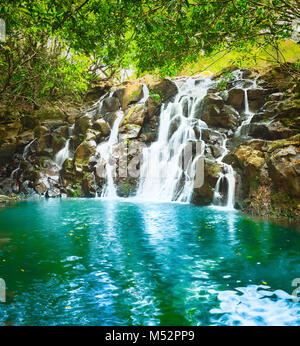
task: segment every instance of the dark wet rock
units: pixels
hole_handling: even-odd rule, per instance
[[[271,140],[281,139],[288,138],[298,133],[298,129],[292,129],[284,126],[281,122],[277,121],[274,122],[268,123],[251,123],[249,127],[249,134],[251,137],[264,139]]]
[[[116,97],[108,97],[104,99],[101,104],[98,111],[98,114],[103,115],[106,113],[111,113],[115,112],[119,110],[121,106],[119,99]]]
[[[10,161],[12,156],[14,153],[16,149],[16,143],[5,143],[0,146],[0,164],[4,164]]]
[[[233,88],[228,91],[228,97],[226,103],[232,106],[238,110],[239,111],[243,110],[245,107],[245,103],[244,101],[245,97],[245,93],[243,89]]]
[[[254,112],[260,109],[264,104],[266,99],[267,91],[268,90],[262,89],[249,89],[247,91],[249,106],[250,110]]]
[[[221,108],[220,109],[217,105],[211,104],[207,104],[209,105],[204,105],[202,112],[202,120],[205,121],[208,126],[211,126],[216,128],[221,127],[227,129],[235,129],[239,124],[238,119],[239,115],[237,111],[231,106],[227,105],[225,105]]]
[[[23,129],[32,129],[39,125],[39,119],[35,117],[27,115],[25,117],[24,115],[21,119],[20,118]]]
[[[206,159],[205,158],[204,165],[204,184],[200,187],[195,188],[194,191],[192,198],[193,203],[197,204],[198,205],[207,205],[212,203],[213,199],[214,191],[217,181],[222,170],[222,165],[210,160]]]

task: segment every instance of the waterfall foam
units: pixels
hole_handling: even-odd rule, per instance
[[[206,123],[198,118],[200,105],[207,92],[208,88],[212,85],[212,81],[208,78],[203,78],[197,80],[190,78],[185,81],[177,81],[178,92],[175,97],[174,101],[162,106],[160,117],[160,122],[158,138],[150,147],[143,150],[143,161],[140,173],[140,181],[136,195],[136,198],[143,200],[190,202],[193,190],[196,171],[197,161],[204,153],[205,144],[201,139],[201,135],[202,129],[207,128]],[[196,142],[199,149],[196,156],[190,155],[186,155],[185,150],[189,142]],[[185,162],[181,162],[183,158]]]

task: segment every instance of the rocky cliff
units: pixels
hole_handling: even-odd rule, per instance
[[[173,80],[146,76],[140,79],[124,83],[106,90],[95,90],[93,95],[95,103],[83,111],[73,106],[66,107],[48,106],[27,114],[23,114],[16,120],[0,120],[0,193],[4,202],[9,197],[37,195],[48,197],[94,197],[100,194],[105,181],[97,172],[97,165],[101,159],[97,147],[108,140],[118,111],[125,112],[119,127],[119,141],[114,147],[112,155],[116,161],[127,160],[129,164],[140,149],[133,150],[135,144],[145,143],[147,146],[156,140],[159,122],[160,108],[177,93],[177,87]],[[205,177],[203,186],[194,190],[193,203],[206,206],[212,202],[215,187],[222,167],[216,160],[222,155],[220,134],[224,133],[228,139],[227,145],[228,153],[222,160],[234,168],[236,176],[236,191],[235,195],[236,207],[253,215],[300,217],[300,113],[299,85],[285,69],[275,68],[262,72],[230,68],[218,76],[213,77],[214,83],[203,100],[197,114],[209,127],[200,134],[205,143]],[[119,196],[127,196],[134,193],[139,177],[126,176],[116,178]],[[246,106],[252,115],[248,124],[245,112]],[[123,159],[124,148],[130,148],[131,152]],[[258,86],[247,89],[247,85],[253,85],[252,80]],[[145,85],[149,95],[145,95]]]

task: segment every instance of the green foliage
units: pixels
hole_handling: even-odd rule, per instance
[[[217,86],[217,90],[219,91],[226,90],[227,88],[227,87],[229,81],[234,79],[234,75],[232,73],[228,72],[224,73],[221,76],[222,79],[220,81]]]
[[[160,95],[157,93],[151,92],[150,90],[149,96],[151,99],[157,103],[160,103],[162,98],[161,95]]]
[[[120,188],[121,188],[122,192],[127,195],[129,195],[130,191],[130,185],[129,183],[126,183],[122,184]]]
[[[239,53],[232,57],[232,61],[239,66],[243,65],[250,52],[256,62],[259,52],[252,52],[253,47],[260,52],[271,46],[273,50],[267,58],[280,63],[284,59],[278,48],[278,40],[290,37],[293,31],[292,23],[299,15],[299,8],[296,1],[266,0],[262,2],[239,0],[232,1],[196,0],[146,0],[142,1],[122,0],[2,0],[0,6],[0,17],[6,21],[6,42],[0,42],[0,99],[12,102],[23,101],[37,107],[46,100],[53,99],[69,93],[78,98],[92,80],[119,78],[121,69],[132,67],[139,74],[149,71],[171,76],[177,74],[183,67],[197,62],[200,54],[203,58],[218,54],[229,54],[234,51]]]
[[[229,83],[225,80],[221,80],[218,84],[217,86],[217,90],[219,91],[226,90],[227,88],[227,84]]]

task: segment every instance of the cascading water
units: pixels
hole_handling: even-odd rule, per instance
[[[205,144],[201,139],[201,130],[207,127],[206,123],[197,118],[201,101],[207,93],[208,88],[212,85],[212,81],[208,78],[199,80],[195,80],[191,78],[183,82],[176,83],[179,90],[175,98],[174,102],[162,106],[158,139],[150,147],[143,150],[143,162],[141,169],[140,183],[137,191],[136,198],[144,200],[168,201],[189,202],[193,191],[194,180],[196,171],[196,164],[199,156],[203,155]],[[184,170],[181,163],[182,158],[186,159],[184,152],[186,147],[189,142],[198,142],[201,148],[194,159],[192,156],[188,158],[188,162],[184,162]]]
[[[255,79],[252,80],[248,79],[243,79],[242,74],[238,72],[236,72],[235,77],[239,79],[239,81],[237,85],[238,88],[239,84],[244,91],[244,97],[245,109],[244,111],[245,119],[237,129],[235,133],[235,137],[244,136],[242,135],[247,135],[248,125],[250,124],[253,117],[255,113],[254,112],[250,110],[248,95],[248,90],[255,89],[259,89],[258,85],[257,84],[257,80],[260,76],[258,74]],[[243,82],[248,84],[248,86],[243,86]]]
[[[201,119],[201,104],[209,88],[216,84],[210,78],[177,80],[178,92],[173,102],[163,104],[161,109],[158,139],[142,152],[143,160],[140,170],[140,179],[135,199],[140,200],[149,200],[169,202],[174,201],[186,203],[190,202],[194,189],[194,184],[197,171],[197,165],[200,157],[204,157],[205,149],[205,143],[202,139],[202,130],[208,128],[207,124]],[[223,167],[216,184],[212,205],[224,207],[229,210],[234,209],[235,184],[235,174],[232,166],[222,162],[228,151],[226,145],[228,140],[226,134],[214,130],[221,139],[221,155],[215,160]],[[101,164],[104,168],[104,176],[106,183],[100,196],[111,199],[118,198],[114,179],[115,173],[115,166],[112,162],[114,148],[118,141],[118,130],[124,116],[123,112],[119,110],[113,125],[108,142],[98,144],[97,151],[102,160]],[[149,89],[143,86],[144,96],[139,103],[145,103],[149,95]],[[191,155],[186,155],[186,147],[193,148]],[[248,101],[247,104],[246,113],[250,114]],[[196,146],[196,155],[194,152]]]
[[[118,143],[118,134],[119,126],[124,116],[124,112],[120,110],[116,113],[116,118],[112,127],[109,139],[107,142],[99,144],[97,148],[97,153],[100,154],[101,159],[104,161],[105,167],[105,172],[106,184],[102,192],[101,197],[106,197],[112,199],[117,198],[117,194],[113,176],[115,167],[110,161],[113,153],[114,145]]]
[[[223,158],[227,155],[228,151],[226,144],[228,140],[223,134],[222,137],[222,146],[221,144],[222,151],[222,155],[215,161],[222,165],[224,173],[220,173],[216,185],[213,198],[213,205],[220,206],[224,205],[229,210],[235,209],[234,208],[235,184],[235,180],[234,171],[231,165],[225,164],[227,163],[222,162]],[[224,197],[222,191],[222,184],[225,180],[227,188],[225,192],[227,199],[225,203],[222,201]]]
[[[23,159],[25,160],[27,158],[29,151],[29,150],[31,146],[37,139],[36,137],[35,139],[33,139],[30,143],[25,146],[23,153]]]
[[[64,147],[57,153],[54,160],[57,166],[61,169],[65,160],[69,158],[70,156],[70,139],[73,134],[74,126],[74,125],[70,127],[69,128],[69,137],[66,142]]]
[[[34,139],[27,144],[24,148],[22,156],[23,160],[26,160],[28,156],[31,145],[38,139],[36,138]],[[21,166],[21,162],[20,161],[18,167],[11,172],[10,177],[12,179],[14,179],[17,172],[20,170]]]
[[[116,114],[116,118],[113,124],[111,131],[110,136],[108,141],[104,143],[100,143],[97,147],[96,152],[100,155],[105,171],[105,175],[106,183],[102,191],[101,196],[110,199],[114,199],[118,197],[114,180],[115,170],[115,165],[112,159],[114,148],[118,141],[118,135],[119,127],[122,121],[124,116],[124,112],[120,109]],[[143,96],[139,103],[144,104],[147,100],[149,96],[149,90],[147,86],[143,83]],[[94,179],[94,183],[97,190],[97,188],[96,179]],[[112,96],[114,92],[112,91],[108,96]],[[98,198],[98,194],[97,191],[95,197]],[[100,108],[103,100],[99,104]]]

